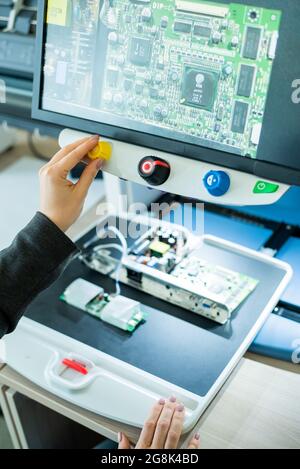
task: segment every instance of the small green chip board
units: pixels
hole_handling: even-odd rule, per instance
[[[101,22],[108,28],[107,48],[104,80],[101,92],[101,110],[155,128],[159,127],[166,135],[211,148],[253,158],[257,155],[271,75],[279,34],[281,15],[280,11],[231,3],[214,3],[192,0],[114,0],[111,7],[103,7],[100,13]]]

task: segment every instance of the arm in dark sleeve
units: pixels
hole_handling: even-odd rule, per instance
[[[66,262],[78,250],[73,242],[53,223],[44,215],[38,212],[28,225],[18,234],[10,247],[0,253],[0,339],[3,335],[13,331],[29,303],[33,300],[35,296],[52,283],[59,275]]]

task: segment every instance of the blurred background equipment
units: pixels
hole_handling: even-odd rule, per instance
[[[36,24],[37,8],[37,0],[0,0],[0,102],[0,121],[10,126],[16,127],[31,131],[37,128],[43,133],[56,137],[58,134],[58,127],[42,123],[31,119],[31,110],[34,68]]]

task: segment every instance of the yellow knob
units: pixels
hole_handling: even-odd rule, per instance
[[[103,159],[107,161],[111,159],[112,153],[112,146],[109,142],[103,141],[99,141],[99,142],[95,148],[88,153],[89,158],[93,160],[98,159]]]

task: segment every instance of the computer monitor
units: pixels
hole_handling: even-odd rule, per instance
[[[297,58],[300,50],[300,4],[294,0],[240,0],[237,4],[224,0],[213,3],[202,0],[90,0],[86,2],[79,0],[39,0],[37,59],[32,117],[89,133],[97,133],[112,140],[115,150],[115,161],[109,165],[110,171],[125,178],[200,198],[206,193],[209,200],[219,198],[223,202],[271,203],[286,190],[286,185],[300,185],[300,62]],[[119,142],[126,142],[122,149]]]

